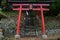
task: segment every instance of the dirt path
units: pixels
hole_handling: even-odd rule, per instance
[[[54,35],[48,35],[48,38],[46,39],[41,38],[43,37],[23,37],[18,40],[58,40],[56,39],[60,38],[60,34],[56,34]],[[7,40],[17,40],[13,37],[12,37]]]

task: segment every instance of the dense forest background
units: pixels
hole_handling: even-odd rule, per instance
[[[60,13],[60,0],[26,0],[26,1],[30,1],[30,2],[38,2],[38,1],[49,1],[52,2],[50,3],[50,10],[48,14],[46,13],[46,15],[57,16]],[[2,0],[2,2],[1,3],[3,7],[5,7],[7,4],[9,7],[12,7],[10,6],[11,5],[6,3],[6,0]],[[21,1],[25,1],[25,0],[21,0]],[[9,8],[6,9],[9,10]],[[4,9],[4,8],[3,9]]]

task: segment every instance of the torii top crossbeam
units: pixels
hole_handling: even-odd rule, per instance
[[[46,0],[48,1],[42,0],[36,0],[38,1],[34,0],[36,1],[32,0],[34,1],[30,0],[32,1],[28,0],[8,0],[9,3],[17,3],[24,4],[22,3],[27,4],[25,3],[30,4],[35,4],[46,3],[51,3],[55,1],[52,0]]]

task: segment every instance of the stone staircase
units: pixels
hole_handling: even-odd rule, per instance
[[[21,23],[25,25],[21,26],[21,30],[20,28],[21,32],[20,35],[24,37],[24,36],[27,37],[33,36],[37,36],[36,33],[36,26],[34,20],[34,18],[26,17],[25,16],[25,21],[23,18],[24,21],[25,22]]]

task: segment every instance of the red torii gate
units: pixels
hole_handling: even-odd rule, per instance
[[[22,11],[25,10],[23,11],[31,10],[40,11],[41,18],[42,24],[42,33],[44,38],[46,36],[47,38],[46,34],[46,30],[44,20],[44,14],[43,16],[44,12],[43,14],[44,11],[49,11],[49,9],[47,8],[43,8],[43,6],[49,6],[49,4],[14,4],[12,5],[16,7],[19,6],[18,8],[13,8],[13,10],[15,10],[19,11],[18,18],[17,26],[16,31],[16,35],[19,35],[20,33],[20,29],[21,23],[20,25],[21,21]],[[28,7],[26,8],[22,8],[25,6],[29,6],[29,9]],[[38,8],[33,8],[33,6],[36,6]],[[39,5],[39,9],[38,7]]]

